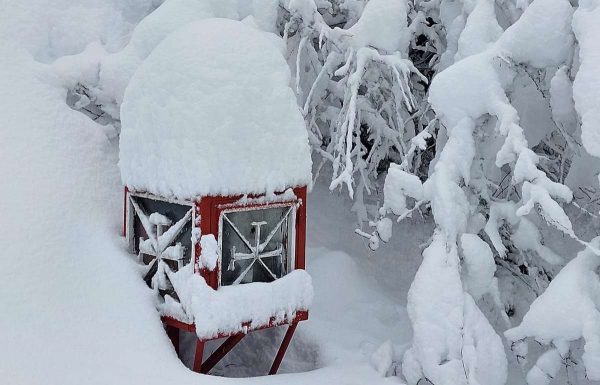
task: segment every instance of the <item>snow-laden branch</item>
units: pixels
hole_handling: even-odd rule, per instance
[[[508,241],[520,251],[532,251],[549,264],[558,264],[563,260],[544,244],[536,223],[527,218],[537,213],[547,223],[587,247],[589,254],[599,252],[596,246],[582,240],[576,235],[571,221],[560,203],[572,201],[573,196],[569,187],[555,180],[541,162],[542,157],[535,153],[522,124],[519,109],[513,104],[512,93],[522,74],[517,70],[522,67],[550,72],[569,63],[573,38],[571,31],[572,6],[565,0],[535,0],[515,23],[504,32],[497,25],[493,1],[480,1],[475,7],[464,4],[465,18],[455,18],[457,33],[449,37],[448,49],[441,59],[441,67],[448,67],[435,77],[430,88],[429,100],[447,134],[437,138],[441,148],[431,174],[422,186],[424,201],[429,202],[437,227],[432,242],[423,254],[424,260],[410,289],[408,308],[415,336],[404,360],[403,374],[411,385],[423,378],[437,384],[504,383],[506,376],[506,360],[501,342],[484,316],[476,308],[471,295],[478,297],[483,293],[496,293],[494,302],[498,305],[497,287],[487,279],[483,289],[472,292],[473,284],[468,270],[495,272],[495,267],[490,247],[478,234],[484,231],[499,256],[504,259],[508,251],[504,243]],[[403,216],[406,211],[406,197],[412,197],[421,205],[422,198],[412,196],[406,185],[414,176],[393,177],[398,171],[391,167],[384,187],[385,197],[380,224],[387,223],[386,215]],[[518,200],[501,202],[495,201],[487,179],[501,170],[509,170],[511,186],[518,192]],[[474,340],[485,341],[488,350],[475,350],[472,355],[464,356],[464,350]],[[508,240],[498,230],[505,224],[509,225]],[[486,161],[490,150],[495,151],[495,163]],[[487,224],[479,219],[480,213],[488,216]],[[482,365],[491,360],[497,364],[490,368]],[[466,320],[474,318],[478,321],[470,325]],[[477,242],[463,243],[465,237]],[[588,373],[595,372],[587,364]],[[550,370],[545,374],[553,375],[556,371]],[[443,286],[438,285],[444,274]],[[408,169],[403,161],[401,168]]]
[[[332,27],[326,22],[314,0],[294,0],[281,3],[290,14],[284,30],[290,48],[295,52],[296,82],[306,121],[312,134],[311,143],[319,148],[315,152],[322,155],[323,162],[331,162],[333,173],[330,189],[346,186],[352,198],[358,190],[358,197],[362,197],[362,189],[370,193],[378,164],[393,153],[403,156],[406,151],[405,136],[411,137],[419,132],[405,122],[416,111],[418,102],[412,90],[414,79],[427,83],[427,79],[422,75],[408,58],[408,45],[412,32],[407,23],[407,7],[405,3],[391,0],[372,0],[368,2],[358,20],[348,28]],[[316,46],[309,45],[308,41],[319,41]],[[305,67],[312,68],[309,72],[300,70]],[[307,53],[302,61],[300,52]],[[308,91],[302,93],[302,83]]]

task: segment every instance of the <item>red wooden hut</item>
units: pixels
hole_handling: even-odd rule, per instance
[[[311,165],[306,128],[289,83],[290,75],[285,59],[271,37],[241,22],[213,19],[190,24],[167,37],[137,71],[125,94],[121,112],[120,168],[125,186],[124,232],[130,249],[146,267],[143,279],[157,294],[157,306],[168,334],[178,351],[180,330],[197,333],[193,371],[208,373],[247,333],[287,324],[287,330],[269,373],[276,373],[298,323],[307,319],[312,290],[309,276],[305,272],[306,194]],[[205,341],[226,338],[222,345],[208,357],[203,357]]]

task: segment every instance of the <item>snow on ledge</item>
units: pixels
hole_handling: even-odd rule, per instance
[[[177,302],[167,295],[164,303],[158,305],[158,309],[161,315],[169,316],[186,323],[195,323],[197,338],[206,339],[213,338],[220,334],[229,334],[248,331],[242,324],[252,321],[252,329],[267,325],[273,316],[277,322],[293,319],[298,311],[308,310],[312,301],[313,295],[312,279],[305,270],[296,270],[279,279],[269,283],[258,282],[232,286],[225,286],[215,290],[208,286],[203,277],[192,272],[192,264],[189,264],[177,272],[169,275],[181,302]]]
[[[189,24],[168,35],[152,52],[137,70],[126,89],[121,109],[120,166],[123,183],[133,191],[147,192],[168,198],[191,199],[208,195],[264,194],[309,184],[311,180],[311,162],[307,130],[293,91],[289,86],[291,75],[280,46],[281,39],[238,21],[222,19],[207,19]]]

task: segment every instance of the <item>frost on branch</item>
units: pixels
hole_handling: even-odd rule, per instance
[[[326,3],[309,0],[282,1],[290,17],[283,29],[291,55],[295,57],[296,79],[298,98],[303,107],[313,149],[321,159],[319,170],[327,163],[331,164],[333,174],[330,189],[345,186],[356,201],[354,209],[363,221],[368,218],[363,203],[365,192],[369,193],[376,188],[375,180],[382,162],[391,159],[401,162],[409,148],[408,141],[422,130],[422,125],[414,115],[419,108],[419,101],[412,90],[418,82],[427,82],[408,57],[408,46],[412,36],[407,19],[408,6],[405,2],[392,0],[372,0],[366,3],[360,17],[355,20],[353,11],[359,7],[358,2],[331,2],[331,8],[324,7]]]

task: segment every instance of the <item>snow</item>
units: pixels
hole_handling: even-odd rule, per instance
[[[119,227],[116,218],[122,202],[118,172],[116,147],[101,127],[82,114],[69,108],[65,102],[68,84],[49,66],[36,61],[30,52],[47,52],[49,56],[62,55],[62,51],[32,44],[30,34],[43,41],[46,33],[37,34],[42,25],[30,21],[59,11],[45,3],[13,3],[4,8],[0,50],[0,115],[3,119],[0,140],[6,147],[0,153],[0,174],[3,184],[0,203],[3,219],[11,223],[0,236],[3,244],[0,289],[0,303],[5,310],[0,318],[0,371],[7,384],[97,384],[116,383],[145,377],[159,383],[176,379],[189,383],[193,382],[192,376],[184,372],[169,346],[160,323],[151,310],[152,299],[139,276],[137,268],[123,251],[124,247],[116,235]],[[28,40],[29,52],[20,44],[21,39]],[[83,22],[72,34],[85,27]],[[60,2],[65,9],[71,2]]]
[[[416,384],[424,375],[433,383],[443,385],[458,385],[474,383],[503,385],[506,381],[506,370],[507,364],[502,342],[476,305],[471,296],[463,291],[459,270],[458,251],[446,242],[442,233],[437,230],[432,242],[423,253],[423,259],[409,292],[407,308],[413,327],[414,336],[412,346],[405,354],[403,364],[403,373],[409,384]]]
[[[102,59],[100,63],[98,99],[108,105],[113,104],[117,106],[122,102],[125,89],[131,78],[136,70],[152,51],[164,38],[177,29],[193,21],[214,17],[228,17],[235,16],[232,0],[207,0],[203,1],[187,0],[167,0],[138,23],[131,36],[129,43],[121,50]],[[116,117],[120,116],[118,109],[111,113]]]
[[[1,236],[3,262],[0,266],[0,340],[7,349],[0,349],[0,372],[9,385],[180,383],[184,384],[400,384],[405,378],[381,376],[405,374],[409,383],[424,383],[423,375],[439,384],[501,384],[507,373],[502,346],[486,318],[500,331],[494,316],[515,322],[524,313],[517,308],[514,318],[488,313],[489,296],[517,297],[517,307],[528,302],[529,293],[517,288],[499,291],[490,258],[493,248],[500,266],[518,250],[534,275],[539,256],[551,277],[573,253],[567,238],[541,228],[536,211],[543,205],[548,220],[568,228],[567,218],[548,197],[569,201],[571,192],[545,180],[538,172],[549,160],[527,151],[557,125],[586,149],[575,155],[565,183],[580,195],[578,187],[597,178],[596,109],[595,41],[598,1],[581,1],[572,21],[578,46],[575,56],[565,42],[574,42],[568,27],[572,8],[565,2],[541,0],[515,2],[526,13],[500,43],[494,43],[498,23],[505,29],[521,16],[508,1],[491,6],[485,1],[428,2],[435,14],[439,6],[449,45],[444,66],[461,57],[457,65],[437,74],[431,89],[442,126],[434,139],[426,130],[412,140],[409,161],[394,159],[407,174],[417,148],[450,146],[432,162],[433,178],[423,186],[399,172],[400,200],[417,199],[406,192],[412,185],[423,202],[435,198],[434,215],[444,217],[431,244],[432,223],[418,215],[396,224],[386,217],[373,224],[385,243],[377,253],[369,253],[363,239],[351,236],[357,225],[346,198],[334,196],[318,181],[309,197],[307,268],[313,278],[314,294],[310,321],[301,323],[283,364],[282,371],[314,371],[253,379],[227,379],[193,374],[181,364],[162,328],[151,291],[143,284],[135,257],[127,254],[120,233],[122,190],[117,163],[119,126],[103,126],[65,105],[66,96],[80,83],[90,86],[90,99],[82,97],[75,106],[85,106],[97,92],[104,109],[117,106],[134,71],[169,34],[194,21],[217,16],[244,20],[245,27],[273,30],[280,3],[276,0],[192,2],[168,0],[150,14],[160,1],[146,0],[48,1],[7,2],[0,25],[0,114],[2,118],[0,164],[0,206],[5,225]],[[527,341],[538,339],[544,346],[532,342],[525,374],[511,361],[508,384],[587,384],[599,377],[598,257],[587,250],[561,270],[516,330],[514,353],[527,354]],[[250,334],[233,352],[218,374],[264,374],[254,363],[271,359],[283,329]],[[491,181],[513,165],[516,178],[506,184],[524,184],[525,199],[521,202],[494,196],[489,201],[489,216],[474,199],[486,196],[472,191],[482,187],[482,174]],[[194,232],[196,242],[205,243],[201,262],[212,266],[214,241]],[[409,297],[408,312],[404,302],[424,245],[431,243]],[[574,233],[597,234],[597,222],[581,227],[582,218],[571,219]],[[366,31],[360,43],[382,45],[397,39],[376,41]],[[365,3],[345,1],[342,6],[359,13]],[[141,19],[155,22],[130,34]],[[365,209],[377,214],[374,193]],[[541,91],[532,79],[545,71]],[[497,166],[490,156],[502,146],[505,141]],[[344,91],[344,79],[329,82]],[[390,28],[406,32],[404,21]],[[376,194],[384,180],[369,187]],[[477,15],[494,18],[483,24]],[[177,246],[163,253],[178,255]],[[561,257],[549,248],[559,245]],[[411,320],[416,338],[411,344]],[[573,205],[563,205],[570,216]],[[488,235],[492,248],[483,245]],[[265,37],[276,45],[277,37]],[[578,118],[584,123],[580,134]]]
[[[464,192],[460,186],[461,177],[467,184],[470,177],[470,168],[474,153],[474,142],[472,136],[474,126],[473,122],[465,118],[454,127],[449,130],[449,139],[437,162],[434,167],[434,173],[424,184],[425,197],[431,202],[431,206],[438,225],[445,232],[450,240],[455,240],[458,234],[466,230],[469,213],[469,204]],[[458,63],[467,62],[468,58]]]
[[[171,220],[165,216],[159,213],[156,212],[151,214],[148,218],[148,220],[151,224],[156,225],[167,226],[171,225]]]
[[[464,27],[458,39],[458,50],[455,56],[455,62],[461,59],[484,51],[495,43],[503,31],[496,21],[494,5],[496,3],[492,0],[483,0],[476,3],[475,7],[468,16]]]
[[[535,300],[520,325],[505,332],[505,336],[511,341],[515,341],[531,337],[544,344],[554,343],[559,346],[564,341],[574,341],[581,338],[585,340],[584,352],[582,356],[587,375],[592,380],[600,380],[600,305],[597,301],[600,297],[600,280],[596,271],[600,265],[600,258],[592,251],[587,249],[582,251],[562,269],[550,284],[544,293]],[[596,247],[600,244],[600,238],[596,238],[590,243]]]
[[[556,377],[561,368],[563,362],[563,358],[556,349],[551,349],[543,354],[538,360],[533,368],[528,372],[526,377],[528,385],[548,385],[552,379]]]
[[[514,184],[522,183],[522,201],[513,215],[523,218],[537,205],[544,220],[574,237],[571,221],[554,198],[570,202],[573,194],[566,186],[552,181],[538,168],[539,158],[530,148],[516,108],[512,105],[508,95],[517,74],[517,65],[528,64],[540,68],[561,65],[570,55],[573,38],[570,29],[572,9],[566,0],[535,0],[526,10],[518,21],[512,25],[494,42],[500,32],[498,25],[489,25],[488,20],[478,22],[477,17],[488,18],[494,16],[494,4],[477,3],[466,21],[459,10],[446,9],[455,15],[449,33],[449,52],[453,52],[452,42],[457,41],[457,49],[466,46],[474,50],[456,53],[456,59],[465,58],[448,67],[434,78],[429,89],[429,101],[446,130],[447,140],[441,151],[437,153],[432,173],[423,185],[424,197],[430,204],[437,227],[431,243],[423,254],[424,258],[409,292],[408,310],[414,330],[413,344],[403,358],[403,372],[410,385],[424,378],[435,384],[464,384],[471,383],[504,384],[507,377],[507,362],[502,341],[474,301],[489,291],[496,292],[495,265],[491,248],[476,235],[467,233],[475,207],[469,199],[468,189],[478,187],[475,180],[480,154],[478,140],[484,135],[497,135],[504,138],[504,143],[497,149],[495,168],[511,167]],[[545,251],[538,236],[524,220],[516,241],[533,249]],[[506,253],[498,231],[499,225],[494,217],[494,203],[490,202],[490,221],[485,227],[492,243],[502,257]],[[471,30],[482,30],[487,25],[493,30],[489,35]],[[534,236],[530,244],[523,238],[523,232]],[[492,117],[492,124],[481,124],[482,120]],[[465,36],[457,36],[463,22]],[[465,272],[461,269],[461,256],[464,260]],[[483,129],[494,127],[495,131],[487,132]],[[543,253],[549,260],[552,253]],[[500,303],[496,293],[494,302]]]
[[[205,268],[211,271],[216,268],[219,257],[219,251],[218,244],[213,234],[208,234],[206,235],[202,235],[200,239],[201,253],[199,260],[201,268]]]
[[[556,122],[565,126],[569,125],[569,121],[575,112],[573,96],[573,84],[569,78],[567,66],[564,66],[559,69],[551,80],[550,95],[550,100],[553,118]]]
[[[501,84],[493,68],[490,64],[492,58],[489,50],[480,54],[470,56],[448,68],[439,74],[432,83],[429,99],[434,109],[443,117],[450,127],[454,126],[465,116],[476,118],[488,111],[492,98],[500,92]],[[472,73],[471,79],[465,81],[462,75],[467,71]],[[456,100],[465,102],[455,103]]]
[[[120,165],[123,182],[131,189],[179,199],[189,199],[206,195],[230,195],[256,193],[271,193],[311,182],[311,162],[304,122],[292,91],[288,86],[290,79],[289,69],[279,49],[267,35],[241,22],[222,19],[210,19],[189,24],[170,35],[153,51],[136,72],[127,89],[121,109],[122,129],[120,144]],[[272,156],[274,148],[281,156],[276,159]]]
[[[518,63],[528,63],[537,68],[544,68],[550,66],[557,66],[565,62],[572,52],[573,36],[571,29],[571,23],[573,8],[567,0],[535,0],[524,12],[519,21],[506,30],[498,42],[498,47],[501,52],[505,52]]]
[[[366,5],[360,18],[356,24],[342,33],[352,35],[352,41],[355,48],[370,46],[381,50],[388,53],[398,52],[405,52],[408,45],[408,35],[406,32],[407,27],[406,23],[397,22],[407,19],[407,6],[406,2],[393,0],[370,0]],[[343,30],[337,29],[337,33]]]
[[[502,242],[499,232],[500,227],[506,222],[514,228],[511,239],[520,250],[527,251],[535,251],[542,259],[551,264],[558,264],[564,260],[544,244],[539,228],[526,217],[516,215],[516,204],[509,202],[493,202],[490,208],[489,217],[485,225],[484,230],[486,234],[489,238],[494,248],[501,258],[505,258],[507,253],[506,248]]]
[[[489,291],[493,281],[496,269],[493,254],[488,244],[483,241],[478,235],[465,233],[461,237],[461,245],[465,262],[466,274],[464,281],[467,286],[468,290],[475,301]]]
[[[162,314],[176,318],[183,322],[194,323],[198,339],[211,339],[220,334],[232,334],[246,331],[248,327],[247,323],[252,321],[251,328],[258,328],[269,324],[271,317],[275,317],[276,322],[293,319],[297,311],[308,310],[314,294],[310,275],[303,270],[296,270],[270,283],[256,282],[240,285],[220,287],[217,291],[208,286],[204,278],[193,272],[193,265],[189,264],[177,272],[168,274],[179,298],[179,304],[167,296],[165,303],[158,306]]]
[[[379,237],[382,241],[387,242],[391,239],[392,235],[392,231],[393,223],[391,219],[386,217],[379,220],[376,224],[376,229]]]
[[[573,27],[579,46],[579,54],[580,66],[573,85],[573,95],[577,111],[581,119],[582,129],[581,135],[582,143],[587,152],[593,156],[600,157],[600,135],[597,127],[600,120],[600,77],[598,76],[600,59],[600,48],[597,42],[597,38],[600,34],[600,25],[598,21],[600,14],[600,2],[592,0],[581,1],[581,3],[573,17]]]
[[[405,213],[407,209],[406,204],[406,198],[409,197],[417,201],[423,199],[424,193],[422,184],[418,177],[402,170],[400,166],[392,163],[389,169],[385,180],[384,191],[385,200],[382,209],[384,214],[389,211],[397,215],[401,215]]]
[[[535,251],[539,257],[551,264],[556,265],[563,262],[563,258],[558,255],[548,247],[543,244],[543,240],[539,230],[533,223],[525,218],[520,217],[518,224],[511,238],[517,248],[526,251]],[[518,218],[514,217],[513,220]]]
[[[315,294],[308,322],[301,324],[299,330],[305,330],[307,336],[316,341],[328,341],[320,344],[319,359],[326,366],[342,363],[353,363],[357,365],[370,361],[373,353],[387,340],[391,340],[394,348],[395,373],[400,374],[399,363],[411,337],[410,324],[405,306],[406,294],[418,263],[410,256],[420,251],[420,245],[427,241],[427,234],[412,231],[415,227],[424,226],[419,216],[396,225],[396,236],[380,247],[377,253],[372,253],[363,239],[352,234],[356,224],[356,216],[345,208],[350,200],[346,197],[342,200],[329,192],[325,183],[316,184],[309,198],[307,217],[308,224],[307,245],[307,269],[313,279]],[[344,383],[343,379],[332,383]]]
[[[275,32],[276,28],[277,15],[279,6],[279,0],[252,0],[251,4],[243,0],[237,2],[242,9],[244,4],[251,5],[247,12],[249,17],[253,17],[255,23],[263,30],[271,32]]]
[[[371,356],[371,363],[379,374],[383,377],[387,376],[393,364],[394,354],[394,348],[392,342],[388,340],[381,345]]]
[[[433,107],[448,129],[449,139],[435,166],[435,178],[430,178],[425,184],[425,189],[429,194],[436,219],[446,231],[464,228],[466,203],[461,202],[463,214],[447,212],[457,208],[458,197],[462,194],[456,187],[456,179],[461,178],[468,184],[470,176],[471,161],[474,155],[472,138],[474,121],[488,114],[498,118],[496,130],[506,138],[496,157],[497,168],[514,163],[513,182],[523,183],[523,204],[517,211],[517,215],[527,215],[536,204],[543,208],[543,215],[547,222],[557,227],[569,235],[573,235],[572,225],[555,198],[570,202],[573,196],[568,187],[552,181],[538,167],[539,157],[530,150],[516,109],[510,104],[506,91],[515,75],[507,72],[500,63],[505,56],[519,63],[528,63],[541,68],[559,64],[567,58],[569,47],[572,37],[568,27],[571,19],[571,8],[568,2],[561,0],[536,0],[524,13],[520,20],[506,30],[496,44],[482,53],[470,56],[458,62],[439,74],[432,82],[429,99]],[[453,190],[454,197],[448,194]]]

